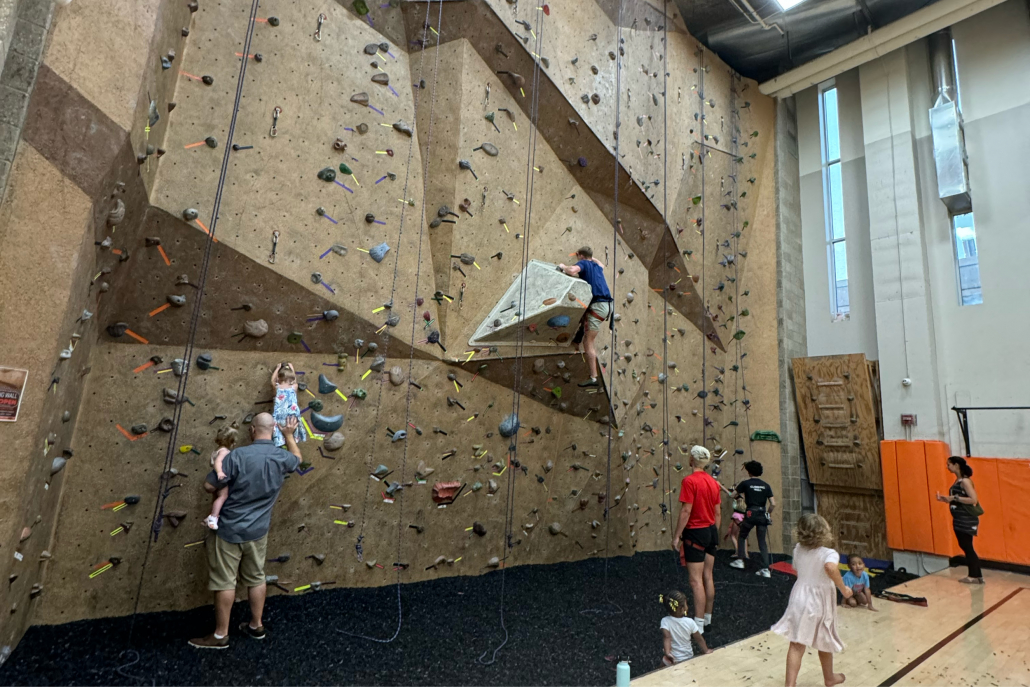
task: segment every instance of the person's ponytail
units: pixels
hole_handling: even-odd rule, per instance
[[[959,466],[960,475],[964,478],[971,478],[973,474],[973,470],[972,468],[963,457],[957,456],[952,456],[948,458],[948,462],[956,464]]]

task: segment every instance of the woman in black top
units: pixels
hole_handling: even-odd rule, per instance
[[[746,508],[738,537],[738,545],[737,558],[730,562],[731,567],[742,569],[746,567],[746,541],[751,530],[755,529],[764,566],[756,574],[763,577],[769,577],[770,556],[766,539],[767,529],[771,522],[771,515],[776,503],[771,486],[759,478],[764,470],[760,462],[751,460],[745,463],[743,467],[749,475],[749,479],[743,481],[736,486],[735,493],[744,497]]]
[[[940,494],[936,495],[938,501],[949,503],[955,533],[959,546],[963,550],[968,568],[968,576],[959,581],[968,584],[984,584],[979,559],[973,544],[973,537],[977,535],[979,520],[979,516],[969,509],[978,504],[978,498],[971,479],[973,471],[964,458],[952,456],[947,459],[947,470],[955,475],[956,479],[946,496]]]

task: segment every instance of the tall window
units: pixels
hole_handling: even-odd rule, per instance
[[[849,314],[849,304],[847,262],[843,200],[837,90],[832,80],[822,85],[820,92],[820,108],[822,139],[822,156],[824,199],[824,212],[826,226],[831,315],[837,316]]]
[[[956,258],[960,299],[961,305],[982,304],[982,298],[973,212],[965,214],[957,215],[952,218],[952,229]]]

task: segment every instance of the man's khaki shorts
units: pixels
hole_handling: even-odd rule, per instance
[[[248,588],[265,584],[264,564],[266,559],[267,535],[258,540],[236,544],[225,541],[212,531],[206,544],[209,569],[209,579],[208,590],[213,591],[235,590],[237,586],[237,572],[241,582]]]
[[[611,312],[611,303],[604,301],[597,301],[590,306],[585,316],[585,321],[586,329],[590,331],[599,331],[603,322],[607,320]]]

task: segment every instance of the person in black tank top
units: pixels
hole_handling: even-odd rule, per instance
[[[947,470],[957,477],[949,490],[949,495],[936,494],[937,501],[948,503],[953,519],[953,526],[959,546],[963,550],[968,568],[968,576],[959,581],[968,584],[984,584],[979,558],[973,544],[973,538],[978,534],[979,518],[975,511],[979,508],[978,497],[971,479],[973,471],[964,458],[956,456],[952,456],[947,459]]]

